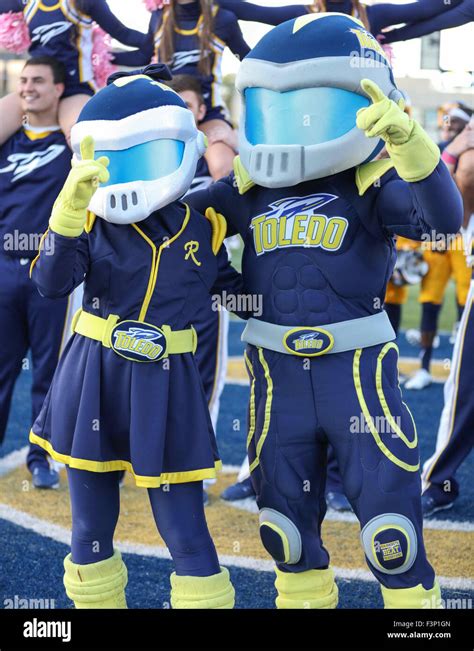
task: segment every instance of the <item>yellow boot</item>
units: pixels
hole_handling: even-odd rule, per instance
[[[220,573],[206,577],[184,576],[180,576],[173,572],[170,577],[171,585],[171,604],[173,609],[233,609],[235,600],[235,592],[230,580],[228,569],[221,567]]]
[[[384,609],[442,609],[441,595],[439,584],[435,581],[433,588],[429,590],[424,589],[422,584],[410,588],[392,589],[387,588],[381,585],[381,589],[384,602]]]
[[[91,564],[81,565],[73,563],[70,554],[64,560],[65,573],[64,578],[64,583],[68,597],[73,601],[77,609],[116,608],[127,608],[125,596],[125,587],[127,583],[127,570],[119,551],[115,550],[114,554],[111,558]]]
[[[278,609],[332,609],[336,608],[338,601],[338,589],[334,579],[334,573],[332,568],[320,570],[310,570],[299,573],[295,573],[283,572],[276,568],[276,577],[275,586],[278,592],[278,596],[276,599],[276,605]]]

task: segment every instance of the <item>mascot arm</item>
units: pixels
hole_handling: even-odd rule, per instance
[[[240,233],[243,237],[247,229],[247,224],[246,220],[242,219],[243,207],[243,199],[234,185],[234,177],[232,173],[231,175],[212,184],[207,188],[203,190],[195,192],[186,197],[186,202],[192,207],[205,216],[208,209],[212,208],[216,213],[220,213],[225,219],[227,224],[226,238]]]
[[[42,239],[37,257],[33,260],[30,270],[30,275],[41,295],[50,298],[60,298],[68,296],[72,291],[84,281],[84,277],[88,272],[90,264],[88,238],[86,233],[77,238],[66,237],[59,235],[48,229]]]
[[[74,238],[80,236],[84,229],[86,222],[88,205],[100,182],[104,183],[110,178],[107,170],[108,160],[105,156],[94,161],[94,144],[91,137],[86,137],[81,143],[81,161],[73,160],[71,170],[59,195],[54,203],[49,223],[50,229],[54,232],[65,237],[70,237]]]
[[[425,179],[431,175],[440,161],[440,150],[418,123],[410,118],[404,111],[404,103],[402,99],[398,104],[388,98],[378,86],[370,80],[365,79],[361,83],[362,89],[373,102],[368,108],[360,109],[357,114],[357,126],[364,131],[366,136],[372,138],[378,137],[385,141],[387,150],[397,172],[402,179],[410,183],[414,183]]]
[[[211,295],[214,302],[218,296],[221,305],[222,304],[242,319],[247,319],[253,315],[245,309],[247,306],[246,301],[240,301],[239,297],[244,293],[244,289],[242,275],[233,268],[228,258],[228,251],[223,243],[216,257],[218,266],[218,275],[215,283],[211,291]]]
[[[452,234],[458,232],[462,222],[463,209],[461,196],[444,163],[440,162],[431,175],[425,180],[415,183],[408,183],[396,178],[385,183],[379,190],[375,206],[378,218],[383,227],[391,234],[395,234],[419,241],[424,234],[431,234],[433,230],[438,234]]]

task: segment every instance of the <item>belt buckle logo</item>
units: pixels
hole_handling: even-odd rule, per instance
[[[332,334],[325,329],[314,327],[306,328],[294,328],[286,332],[283,338],[283,344],[287,351],[294,355],[305,357],[314,357],[323,355],[329,352],[334,347],[334,338]]]
[[[113,329],[111,333],[110,342],[111,346],[115,353],[124,358],[133,361],[149,363],[158,361],[166,355],[167,345],[165,333],[159,327],[149,324],[137,321],[128,320],[118,323]]]

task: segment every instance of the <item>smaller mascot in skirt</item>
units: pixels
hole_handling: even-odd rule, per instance
[[[72,513],[72,546],[64,563],[66,592],[78,608],[126,608],[127,568],[112,542],[119,513],[119,471],[132,472],[137,485],[147,488],[155,522],[172,556],[176,570],[171,576],[171,603],[173,608],[233,608],[234,592],[227,569],[221,568],[204,516],[202,480],[214,478],[220,463],[203,389],[194,357],[197,341],[192,323],[207,302],[209,293],[225,291],[233,295],[241,290],[241,277],[230,267],[223,242],[226,232],[224,218],[210,210],[205,217],[179,201],[191,184],[199,157],[205,152],[204,136],[196,129],[192,115],[178,95],[161,82],[171,78],[165,65],[152,65],[138,73],[115,73],[104,88],[86,104],[72,132],[73,167],[54,205],[44,243],[32,267],[31,275],[42,296],[65,297],[84,281],[84,304],[74,318],[72,336],[62,356],[40,415],[29,437],[67,467]]]

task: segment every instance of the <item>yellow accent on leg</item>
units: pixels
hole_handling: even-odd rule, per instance
[[[385,416],[392,430],[405,444],[409,449],[413,449],[417,447],[418,443],[418,439],[416,427],[412,414],[406,404],[402,400],[402,404],[406,407],[412,422],[414,430],[414,437],[412,441],[409,440],[398,426],[390,411],[383,391],[382,376],[382,362],[384,357],[391,349],[395,350],[398,356],[399,350],[397,345],[392,342],[388,342],[382,349],[377,358],[376,377],[376,390]],[[400,396],[401,394],[400,388],[399,386]]]
[[[441,596],[439,584],[435,581],[433,588],[428,590],[423,588],[422,584],[410,588],[392,589],[387,588],[381,585],[381,589],[384,602],[384,609],[442,609]]]
[[[334,573],[332,568],[317,570],[310,570],[299,573],[295,573],[283,572],[276,567],[276,577],[275,586],[278,592],[278,596],[276,599],[276,605],[278,609],[332,609],[336,608],[338,601],[338,589],[334,579]]]
[[[373,420],[364,397],[360,375],[360,358],[364,349],[358,349],[354,352],[353,365],[353,373],[354,385],[360,406],[366,422],[369,427],[369,430],[382,453],[397,466],[409,472],[418,472],[420,465],[419,460],[416,465],[406,463],[394,455],[383,442]],[[413,447],[413,442],[409,442],[407,438],[403,434],[403,439],[406,445],[408,441],[408,447]],[[386,347],[384,347],[377,361],[378,365],[380,362],[380,358]],[[415,448],[417,443],[416,429],[415,432]],[[380,384],[378,394],[380,399],[381,384]],[[385,401],[385,409],[388,410],[388,406]]]
[[[114,554],[111,558],[95,563],[83,565],[73,563],[70,554],[65,558],[64,563],[65,572],[64,577],[64,583],[68,597],[73,601],[77,609],[103,609],[108,608],[123,609],[127,608],[125,593],[125,588],[127,584],[127,570],[119,551],[115,550]]]
[[[249,469],[251,473],[259,464],[261,451],[269,430],[272,410],[273,390],[273,382],[268,365],[264,356],[263,349],[258,346],[258,353],[260,364],[263,366],[267,387],[264,416],[264,422],[261,434],[256,445],[256,456]]]
[[[221,567],[220,573],[206,577],[186,576],[180,576],[173,572],[170,577],[171,587],[171,604],[173,609],[233,609],[235,601],[235,592],[231,582],[228,570]]]
[[[252,378],[251,385],[250,394],[249,413],[250,417],[249,428],[246,445],[246,449],[248,450],[252,439],[255,432],[256,416],[255,407],[255,377],[252,365],[246,351],[244,351],[244,359],[247,365],[250,374]]]

